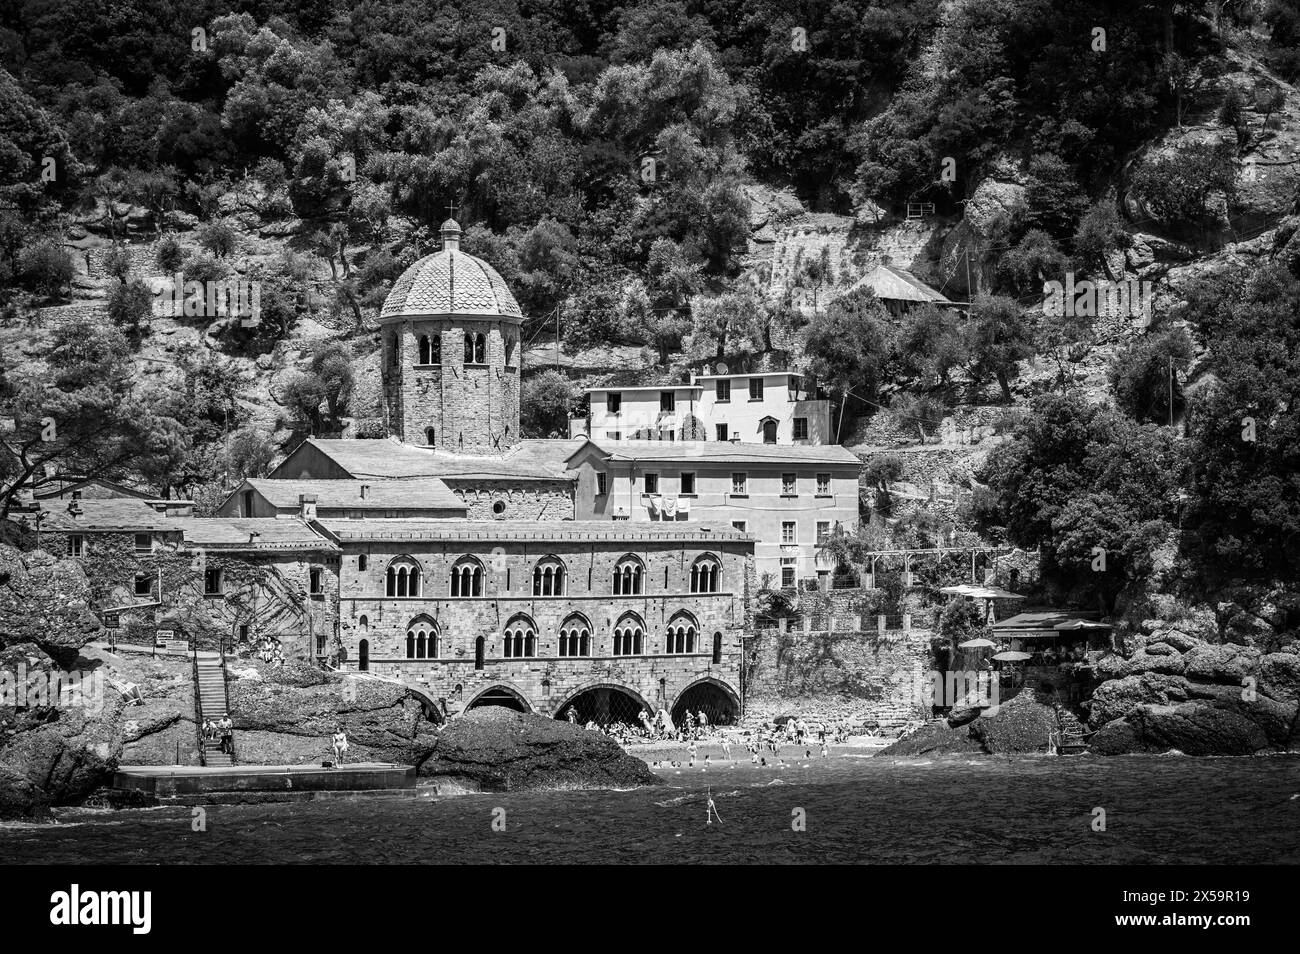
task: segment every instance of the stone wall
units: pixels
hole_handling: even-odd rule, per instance
[[[572,520],[575,516],[574,483],[566,480],[544,481],[530,481],[523,487],[518,481],[445,478],[445,483],[467,507],[467,520],[499,519],[551,521]],[[503,505],[498,513],[497,504]]]
[[[747,642],[745,660],[746,722],[750,724],[782,715],[797,715],[813,720],[846,721],[871,727],[896,728],[927,717],[916,691],[918,677],[928,669],[930,632],[919,628],[908,632],[806,632],[793,628],[784,633],[775,629],[764,629]]]
[[[416,319],[390,325],[384,329],[385,353],[391,358],[384,370],[385,394],[389,404],[389,421],[394,433],[407,443],[428,444],[460,454],[502,455],[519,440],[519,329],[516,320],[484,318],[480,319]],[[465,363],[465,334],[485,335],[484,363]],[[421,337],[437,335],[440,347],[436,363],[419,364]],[[396,365],[390,361],[395,348],[397,357]],[[429,441],[428,429],[433,428],[433,442]]]
[[[406,552],[397,542],[345,543],[341,600],[340,640],[348,668],[360,668],[363,640],[368,670],[424,685],[452,710],[469,705],[482,690],[498,685],[519,696],[529,710],[553,715],[575,691],[603,685],[622,686],[656,708],[665,698],[670,705],[693,682],[710,678],[740,699],[739,669],[752,561],[745,543],[640,543],[632,554],[624,541],[510,542],[468,554],[458,541],[416,543]],[[421,585],[418,597],[386,597],[387,566],[397,557],[409,557],[420,567]],[[450,597],[450,573],[467,554],[482,564],[480,597]],[[533,595],[533,572],[540,559],[561,561],[566,571],[563,596]],[[642,594],[612,595],[614,566],[630,554],[644,564]],[[717,557],[722,567],[718,593],[690,593],[691,570],[699,557]],[[630,626],[642,630],[641,653],[615,655],[614,630]],[[436,658],[408,658],[408,635],[419,631],[437,638]],[[526,658],[507,657],[504,635],[519,630],[532,635],[534,652]],[[560,652],[561,631],[586,632],[589,654],[577,658]],[[669,644],[669,628],[690,627],[694,643],[686,653]]]
[[[721,664],[714,665],[710,654],[674,656],[639,656],[575,659],[486,660],[484,669],[476,669],[473,660],[421,661],[419,665],[391,661],[372,665],[371,670],[383,675],[394,676],[423,690],[451,715],[459,714],[487,690],[502,690],[520,700],[528,711],[554,718],[577,694],[604,687],[627,694],[636,702],[655,710],[662,707],[670,711],[686,689],[703,682],[713,685],[739,708],[740,694],[739,679],[740,653],[737,641],[724,650]]]
[[[93,593],[92,609],[98,614],[117,608],[119,638],[125,642],[151,642],[159,629],[170,629],[203,648],[214,648],[218,642],[238,637],[245,625],[250,643],[266,637],[279,640],[285,656],[311,658],[318,652],[316,637],[324,635],[326,650],[332,646],[337,625],[339,557],[321,553],[303,552],[199,550],[181,545],[179,535],[155,534],[150,552],[136,552],[133,532],[83,533],[84,555],[76,560],[85,572]],[[41,546],[55,554],[66,554],[69,531],[53,530],[41,533]],[[210,568],[222,570],[223,595],[211,596],[204,594],[204,570]],[[322,594],[309,594],[309,573],[313,567],[322,570]],[[149,595],[137,595],[133,586],[138,575],[151,578]]]

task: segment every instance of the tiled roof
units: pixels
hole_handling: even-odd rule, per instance
[[[78,501],[82,513],[75,518],[67,511],[67,502],[60,500],[46,500],[41,502],[42,510],[48,515],[41,523],[41,530],[80,530],[104,532],[160,532],[179,529],[180,518],[166,516],[140,498],[90,498]]]
[[[557,448],[554,454],[542,453],[536,445],[551,443],[542,441],[524,441],[504,457],[470,456],[403,444],[391,440],[313,439],[309,443],[354,478],[384,477],[389,478],[407,478],[428,477],[478,479],[565,479],[572,476],[564,465],[563,448]],[[577,446],[576,442],[557,440],[556,444]]]
[[[464,315],[522,317],[521,309],[501,276],[487,262],[455,249],[445,249],[419,259],[399,277],[386,299],[380,314],[380,320],[401,317],[439,315]]]
[[[337,546],[314,530],[300,519],[291,517],[255,518],[229,517],[174,517],[170,522],[184,531],[186,543],[201,547],[262,550],[317,550],[336,551]],[[250,536],[254,533],[258,534],[255,540]]]
[[[456,540],[488,543],[539,540],[554,542],[615,541],[637,542],[745,542],[754,540],[753,536],[726,525],[702,523],[657,523],[606,520],[541,522],[535,521],[467,521],[393,519],[327,520],[319,522],[342,542],[389,540],[400,541]]]
[[[879,265],[853,284],[844,294],[849,294],[861,288],[871,288],[878,299],[947,304],[951,303],[938,291],[918,279],[909,272],[886,265]]]
[[[298,508],[300,494],[315,495],[318,509],[445,509],[463,512],[466,505],[438,478],[399,480],[305,480],[254,478],[246,482],[276,508]],[[360,491],[363,484],[369,487],[368,495],[363,498]]]
[[[593,440],[595,446],[615,460],[698,461],[781,464],[786,463],[819,463],[860,466],[860,459],[846,448],[839,445],[776,445],[753,443],[734,443],[727,441],[671,441],[637,440],[611,441]]]

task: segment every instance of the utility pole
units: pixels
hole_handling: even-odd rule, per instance
[[[560,371],[560,305],[557,303],[555,310],[555,347],[556,351],[555,360],[555,369],[557,373]]]

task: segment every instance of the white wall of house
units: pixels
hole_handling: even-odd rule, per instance
[[[747,375],[711,375],[694,377],[691,385],[666,386],[662,388],[597,388],[588,390],[590,402],[587,433],[595,440],[628,440],[635,439],[682,440],[694,432],[707,441],[731,440],[743,443],[776,443],[780,445],[822,445],[832,443],[830,401],[814,398],[801,377],[785,371]],[[764,426],[769,420],[776,440]],[[695,419],[694,426],[688,426],[688,416]]]
[[[635,522],[673,520],[729,524],[755,535],[755,567],[759,582],[769,572],[776,583],[790,584],[834,569],[817,551],[818,537],[839,525],[849,530],[858,523],[858,466],[813,462],[732,463],[686,458],[668,461],[603,461],[595,454],[570,462],[579,469],[577,519],[624,518]],[[602,473],[605,493],[599,493]]]

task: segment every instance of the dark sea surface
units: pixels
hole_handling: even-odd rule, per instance
[[[228,863],[1012,863],[1300,863],[1300,757],[1194,759],[1182,756],[965,758],[905,759],[841,755],[793,761],[784,769],[720,765],[660,770],[664,785],[628,791],[571,791],[484,795],[360,798],[306,803],[207,807],[205,832],[193,832],[190,808],[61,812],[58,824],[0,824],[0,863],[183,864]],[[706,798],[710,789],[722,821],[706,824]],[[1105,810],[1105,831],[1093,831],[1096,808]],[[497,808],[504,809],[505,831],[492,828]],[[792,830],[799,809],[806,819],[806,831]]]

